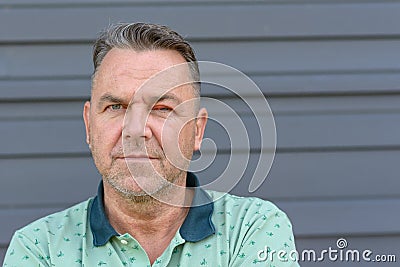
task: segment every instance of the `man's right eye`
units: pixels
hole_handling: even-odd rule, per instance
[[[109,109],[113,111],[122,109],[122,105],[120,104],[115,104],[108,106],[108,110]]]

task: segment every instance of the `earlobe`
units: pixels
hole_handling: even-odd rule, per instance
[[[207,124],[208,114],[207,110],[205,108],[201,108],[198,114],[196,121],[195,138],[195,142],[194,151],[198,151],[200,149],[202,140],[203,138],[206,125]]]
[[[90,137],[89,139],[90,133],[90,101],[86,101],[84,105],[83,113],[83,117],[85,126],[86,134],[86,142],[89,146],[90,148]]]

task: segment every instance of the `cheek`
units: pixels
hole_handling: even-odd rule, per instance
[[[93,141],[98,148],[102,148],[113,147],[115,143],[119,140],[122,134],[122,120],[119,120],[115,119],[113,120],[106,120],[108,121],[101,120],[95,121],[92,125],[91,132],[93,140]]]
[[[178,147],[179,134],[180,124],[175,121],[166,120],[164,121],[153,121],[147,125],[150,127],[153,136],[164,150],[170,150]]]
[[[183,153],[184,153],[186,157],[187,155],[192,153],[194,148],[194,133],[192,129],[193,128],[186,127],[184,130],[183,128],[179,135],[179,145],[182,152]]]
[[[153,137],[156,139],[160,147],[161,147],[165,150],[166,149],[168,149],[177,145],[177,139],[178,133],[171,123],[154,123],[150,126],[152,133]]]
[[[184,155],[186,157],[190,156],[193,151],[194,145],[194,125],[192,121],[191,121],[180,127],[180,131],[176,133],[175,138],[177,138],[179,143],[179,147],[181,151]]]
[[[153,135],[157,140],[161,147],[166,151],[173,152],[173,154],[179,153],[178,146],[181,152],[186,155],[186,151],[192,152],[194,147],[194,125],[193,121],[185,123],[184,120],[174,120],[173,119],[160,122],[154,121],[149,124]]]

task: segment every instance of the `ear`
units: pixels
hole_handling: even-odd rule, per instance
[[[84,105],[83,113],[83,117],[85,126],[86,134],[86,142],[89,146],[90,144],[90,108],[91,106],[90,101],[86,101]]]
[[[195,130],[195,140],[194,151],[196,151],[200,149],[202,140],[203,138],[206,125],[207,124],[208,114],[207,110],[205,108],[201,108],[198,113],[196,121]]]

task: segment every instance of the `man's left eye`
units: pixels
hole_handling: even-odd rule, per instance
[[[172,111],[172,108],[164,106],[156,106],[152,108],[154,109],[152,110],[164,112],[168,112]]]

